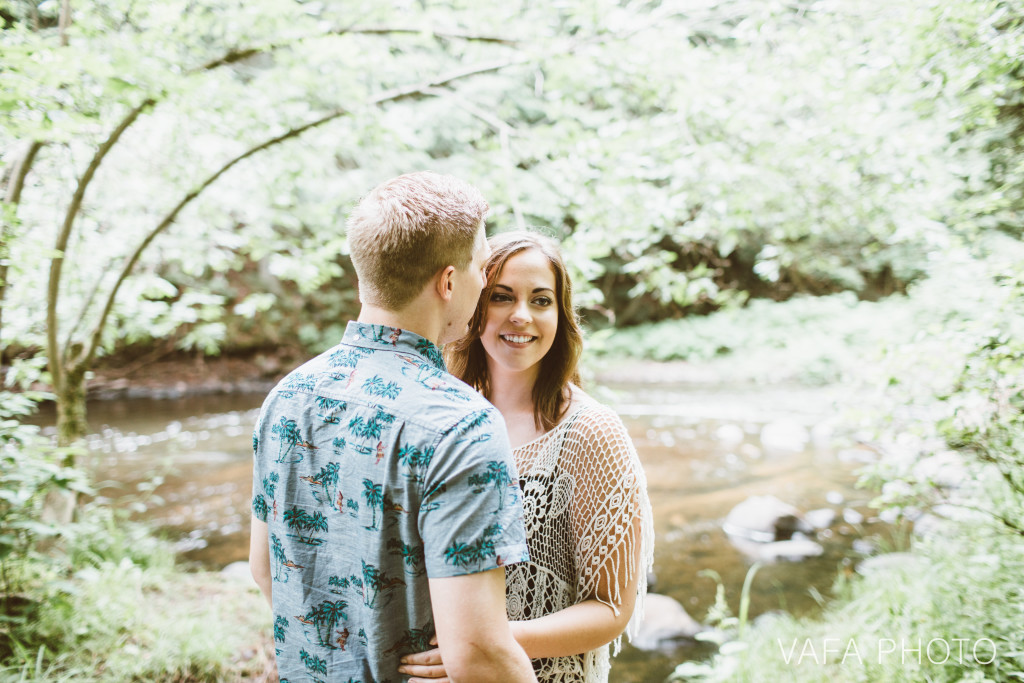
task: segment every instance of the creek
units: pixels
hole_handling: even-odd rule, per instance
[[[886,530],[868,506],[871,492],[855,489],[856,469],[868,453],[854,449],[835,449],[830,437],[839,417],[828,388],[635,382],[619,379],[590,392],[619,411],[633,439],[646,472],[655,519],[656,544],[654,592],[674,597],[696,620],[703,620],[716,595],[716,580],[703,570],[713,570],[724,586],[732,613],[738,612],[740,589],[752,561],[737,550],[722,530],[722,521],[733,507],[753,495],[773,495],[803,511],[828,508],[836,513],[836,522],[817,534],[824,553],[801,561],[764,564],[751,584],[750,617],[780,609],[796,615],[815,614],[840,571],[850,571],[872,537]],[[131,399],[90,403],[89,463],[103,496],[163,528],[185,559],[209,570],[247,559],[251,484],[251,431],[264,394],[232,394],[171,399]],[[642,651],[627,645],[613,663],[611,680],[617,683],[660,683],[683,659],[707,657],[714,650],[706,644],[684,643],[658,651]]]

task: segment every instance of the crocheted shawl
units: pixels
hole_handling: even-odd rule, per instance
[[[553,613],[588,598],[597,598],[618,613],[624,596],[619,593],[636,571],[640,571],[636,606],[626,633],[632,638],[642,618],[647,574],[652,567],[654,534],[645,476],[630,438],[619,416],[604,406],[590,400],[547,433],[513,450],[524,495],[525,518],[531,562],[506,567],[507,609],[510,620],[525,620]],[[580,655],[533,660],[540,682],[575,683],[606,683],[609,672],[609,648],[616,655],[621,647],[621,636],[609,645]],[[606,598],[595,594],[601,583],[613,587]],[[640,567],[623,560],[634,557],[640,543]],[[640,534],[635,533],[634,521],[640,519]]]

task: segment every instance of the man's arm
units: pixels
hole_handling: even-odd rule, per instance
[[[266,523],[253,516],[251,520],[251,531],[249,559],[251,572],[254,579],[267,601],[272,607],[272,581],[269,550],[268,527]]]
[[[529,659],[513,637],[506,617],[504,568],[461,576],[429,579],[429,587],[437,637],[449,679],[454,682],[536,683],[536,678]]]

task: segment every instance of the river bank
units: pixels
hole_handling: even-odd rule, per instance
[[[795,614],[813,614],[821,608],[813,596],[828,593],[838,565],[851,561],[851,544],[873,530],[867,495],[855,489],[854,463],[839,459],[830,439],[836,427],[830,387],[738,382],[707,365],[601,357],[592,360],[584,373],[588,390],[622,415],[648,473],[657,537],[655,590],[678,603],[700,621],[715,602],[716,584],[703,573],[709,570],[719,577],[729,601],[736,605],[745,574],[753,561],[722,531],[722,522],[732,509],[751,496],[776,495],[804,511],[829,507],[835,523],[822,539],[820,555],[763,569],[750,599],[754,615],[784,608]],[[252,586],[243,566],[247,551],[251,457],[249,433],[266,389],[277,378],[256,362],[217,358],[203,363],[169,360],[122,378],[97,373],[94,395],[114,396],[120,378],[134,387],[130,395],[89,402],[91,471],[98,480],[117,483],[98,492],[111,504],[131,510],[173,542],[181,567],[214,576],[225,566],[240,582],[221,586],[228,601]],[[679,661],[709,655],[708,644],[669,642],[662,649],[643,651],[627,646],[612,672],[615,683],[639,683],[664,679]],[[843,516],[862,520],[854,527]],[[238,392],[240,385],[256,391]]]

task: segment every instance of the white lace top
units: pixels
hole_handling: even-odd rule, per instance
[[[589,598],[599,599],[618,611],[624,597],[618,593],[638,569],[623,559],[634,557],[639,542],[641,559],[637,602],[627,632],[631,638],[642,616],[647,573],[651,568],[653,556],[653,525],[644,472],[627,431],[618,416],[608,408],[590,400],[542,436],[514,450],[524,496],[526,526],[531,562],[506,567],[507,609],[510,620],[525,620],[553,613]],[[540,683],[606,683],[609,673],[609,646],[579,655],[533,660]],[[597,587],[604,584],[612,587],[607,600],[596,595]],[[611,644],[612,655],[617,654],[621,644],[621,636]],[[635,519],[640,519],[640,535],[633,533]]]

